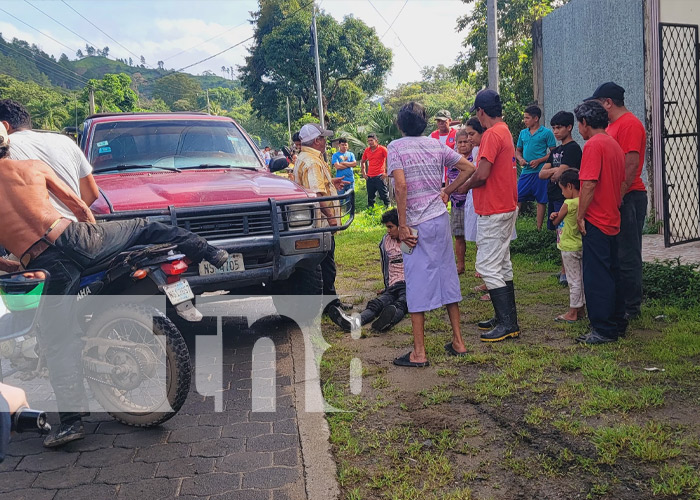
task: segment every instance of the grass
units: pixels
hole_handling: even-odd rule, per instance
[[[509,499],[517,492],[525,498],[565,498],[618,499],[684,498],[700,500],[700,426],[697,415],[700,410],[700,306],[690,301],[647,300],[624,341],[594,348],[575,345],[574,338],[586,330],[585,324],[559,325],[551,320],[568,308],[568,293],[554,277],[559,265],[546,251],[526,250],[523,244],[512,255],[522,337],[515,341],[491,345],[479,344],[474,322],[492,316],[492,305],[478,301],[469,290],[480,282],[469,271],[460,277],[464,298],[460,305],[467,355],[456,358],[445,355],[443,346],[451,336],[446,312],[438,310],[426,314],[426,349],[432,366],[424,369],[401,369],[391,365],[392,357],[411,349],[411,323],[406,319],[385,335],[367,331],[362,339],[356,341],[326,322],[323,335],[331,345],[321,363],[322,389],[328,403],[347,412],[327,414],[333,453],[338,465],[338,478],[344,499]],[[360,308],[382,287],[377,245],[385,230],[377,222],[383,208],[359,215],[351,228],[337,236],[338,289]],[[360,358],[366,370],[362,392],[354,396],[350,390],[349,360]],[[548,236],[531,234],[533,220],[518,220],[519,240],[539,244]],[[468,270],[474,259],[474,246],[467,247]],[[659,276],[667,277],[667,271],[655,269]]]

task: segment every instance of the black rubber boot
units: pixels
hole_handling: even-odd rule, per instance
[[[481,330],[491,330],[496,327],[497,323],[497,319],[495,315],[491,319],[479,322],[476,326]],[[507,286],[514,290],[514,285],[512,280],[505,282]]]
[[[514,289],[510,286],[506,286],[489,291],[496,314],[497,324],[493,329],[488,332],[481,334],[480,339],[485,342],[495,342],[504,340],[508,338],[514,338],[519,336],[520,332],[520,328],[517,321],[517,313],[515,301]]]

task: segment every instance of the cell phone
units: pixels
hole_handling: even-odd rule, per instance
[[[411,247],[404,242],[401,242],[401,243],[400,247],[402,252],[406,254],[412,254],[413,251],[415,247]],[[413,236],[418,236],[418,230],[414,228],[410,228],[410,231]]]

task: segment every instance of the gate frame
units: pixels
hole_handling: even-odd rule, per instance
[[[671,235],[669,204],[670,195],[666,175],[666,138],[671,137],[697,137],[697,160],[698,182],[696,187],[700,198],[700,25],[676,23],[666,23],[660,22],[658,27],[659,39],[660,104],[661,108],[660,118],[661,130],[661,165],[663,206],[664,244],[666,248],[688,242],[700,241],[700,230],[697,237],[671,243],[670,239]],[[695,29],[695,62],[696,84],[695,96],[696,104],[696,134],[665,134],[665,119],[666,104],[671,102],[665,100],[664,83],[664,56],[663,31],[665,27],[690,28]]]

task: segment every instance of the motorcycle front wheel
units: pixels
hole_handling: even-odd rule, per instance
[[[83,353],[84,373],[95,397],[103,408],[118,421],[131,426],[148,427],[159,425],[171,418],[178,412],[186,400],[191,380],[191,367],[189,351],[180,331],[165,315],[155,308],[134,304],[118,304],[96,316],[89,322],[86,343]]]

